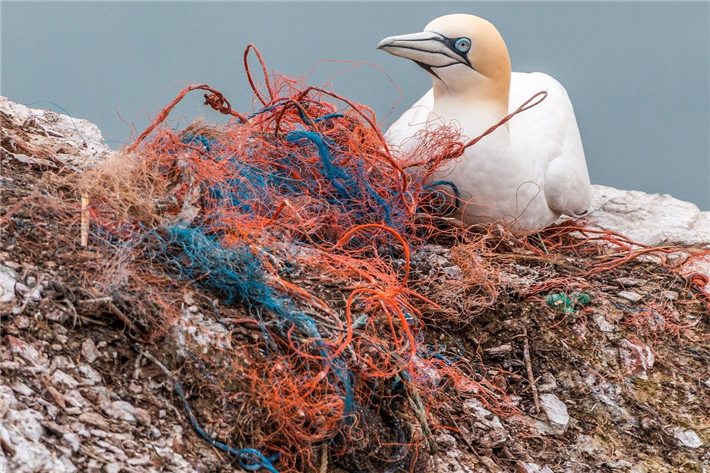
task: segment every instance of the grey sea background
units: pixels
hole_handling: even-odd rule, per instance
[[[256,43],[270,69],[289,76],[305,77],[308,84],[331,87],[337,93],[371,107],[385,128],[431,87],[431,80],[415,64],[376,50],[377,43],[386,36],[421,31],[430,20],[448,13],[472,13],[494,22],[507,42],[515,72],[546,71],[565,86],[574,104],[593,183],[657,193],[668,193],[710,211],[710,2],[509,2],[53,2],[4,1],[0,2],[0,94],[34,108],[47,108],[97,123],[113,149],[122,146],[148,126],[152,118],[188,84],[206,83],[223,92],[239,112],[251,112],[253,99],[242,65],[242,54],[248,43]],[[199,116],[222,124],[226,119],[202,105],[202,93],[192,92],[170,116],[169,125],[180,128]]]

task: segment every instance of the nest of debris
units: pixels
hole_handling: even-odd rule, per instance
[[[432,465],[473,465],[493,471],[527,468],[534,463],[561,464],[567,436],[600,438],[586,450],[625,452],[642,462],[663,461],[668,468],[708,460],[695,450],[677,454],[673,428],[698,430],[706,438],[708,392],[693,383],[708,373],[708,282],[686,267],[709,252],[690,248],[647,248],[615,233],[587,229],[582,221],[567,222],[532,235],[521,235],[496,224],[469,230],[430,212],[443,197],[425,184],[440,164],[456,157],[457,137],[444,128],[430,134],[407,160],[393,159],[372,112],[331,92],[277,75],[264,75],[264,86],[258,88],[246,70],[261,108],[246,116],[234,111],[220,92],[203,85],[188,87],[130,147],[83,171],[55,164],[52,169],[10,158],[5,171],[14,184],[3,186],[3,247],[16,260],[53,268],[55,297],[33,309],[32,297],[3,311],[18,319],[28,309],[36,314],[65,313],[54,322],[103,332],[121,327],[124,358],[149,360],[153,371],[192,430],[209,445],[227,454],[223,461],[254,471],[423,471]],[[160,126],[179,99],[193,89],[207,90],[206,103],[235,118],[222,127],[198,121],[182,131]],[[666,411],[670,387],[656,377],[661,363],[686,369],[676,375],[689,391],[682,423]],[[653,435],[635,440],[604,433],[606,424],[622,421]],[[651,425],[625,418],[631,412],[653,412]],[[610,342],[620,357],[592,356]],[[646,451],[635,445],[655,436],[662,440]],[[569,410],[577,425],[568,430]],[[619,407],[621,397],[633,407]],[[567,394],[563,404],[555,391]]]

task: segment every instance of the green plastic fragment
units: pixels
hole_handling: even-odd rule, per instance
[[[555,308],[564,313],[570,314],[575,312],[574,305],[576,303],[582,306],[589,304],[591,300],[589,294],[583,293],[575,293],[571,295],[573,299],[563,292],[550,295],[547,300],[548,305]]]
[[[575,298],[577,303],[583,306],[588,305],[591,301],[590,295],[586,293],[578,293],[574,295]]]
[[[563,292],[559,292],[561,293],[552,294],[548,297],[547,302],[548,305],[556,308],[560,311],[564,313],[574,313],[573,301]]]

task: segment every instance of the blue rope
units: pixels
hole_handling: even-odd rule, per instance
[[[279,454],[267,458],[258,450],[249,448],[245,449],[235,449],[227,445],[217,441],[210,437],[200,426],[189,405],[186,400],[182,386],[174,377],[173,382],[184,407],[191,424],[197,433],[210,444],[237,457],[237,459],[241,467],[250,471],[255,471],[264,468],[273,473],[279,473],[271,463],[278,459]]]
[[[194,280],[201,286],[223,297],[226,304],[241,303],[253,312],[268,311],[278,319],[284,336],[293,325],[309,339],[315,340],[325,363],[329,365],[342,386],[341,394],[347,412],[351,411],[354,397],[354,386],[353,375],[347,368],[345,361],[339,358],[334,358],[325,344],[315,321],[310,317],[296,311],[291,300],[286,298],[279,298],[273,289],[267,283],[261,261],[246,245],[226,248],[199,229],[173,226],[167,229],[169,239],[167,243],[177,245],[181,252],[168,258],[180,277]],[[267,343],[273,346],[264,325],[260,324]]]
[[[186,399],[183,388],[176,378],[166,371],[166,368],[161,365],[160,368],[164,370],[165,374],[169,376],[173,382],[180,399],[183,404],[188,418],[192,426],[199,435],[210,444],[237,457],[240,466],[246,470],[252,471],[256,471],[263,468],[272,473],[279,473],[272,463],[278,460],[279,453],[267,458],[258,450],[249,448],[243,449],[235,449],[212,438],[201,428],[198,421],[195,416]],[[137,344],[132,347],[139,353],[144,353]]]

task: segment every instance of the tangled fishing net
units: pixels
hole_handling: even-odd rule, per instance
[[[480,139],[462,144],[455,131],[442,128],[430,132],[407,161],[393,159],[372,111],[324,89],[281,76],[267,74],[263,61],[264,86],[256,87],[246,61],[251,47],[245,52],[245,67],[260,108],[247,116],[235,111],[221,93],[205,85],[187,87],[128,149],[69,183],[83,196],[84,231],[90,221],[89,244],[103,253],[103,258],[84,264],[85,286],[97,294],[110,294],[115,302],[109,309],[131,327],[137,349],[165,368],[195,430],[212,445],[234,455],[244,469],[286,472],[317,469],[327,457],[345,457],[355,449],[366,450],[383,472],[414,468],[421,448],[436,449],[431,429],[456,429],[447,421],[446,400],[476,398],[496,414],[511,415],[517,411],[497,385],[488,381],[467,361],[446,347],[423,341],[426,317],[464,326],[477,311],[496,302],[502,282],[492,254],[506,249],[529,258],[552,258],[551,254],[603,254],[598,242],[629,252],[606,259],[574,278],[550,279],[530,287],[526,297],[535,298],[556,291],[569,293],[587,290],[590,275],[610,270],[643,253],[619,235],[592,232],[574,223],[543,232],[540,243],[508,233],[494,238],[495,229],[476,234],[455,226],[445,231],[424,209],[436,209],[443,198],[426,184],[437,167]],[[449,257],[463,273],[457,278],[412,280],[412,253],[436,238],[459,242]],[[161,125],[172,109],[190,90],[207,90],[206,103],[232,118],[225,126],[197,122],[179,131]],[[205,419],[191,398],[221,406],[222,419]],[[68,231],[79,232],[75,200],[53,210],[75,216],[65,222]],[[170,360],[157,360],[149,353],[155,344],[168,345],[179,355]],[[414,419],[419,429],[402,429],[400,418]],[[191,360],[178,378],[179,358]],[[23,205],[47,207],[40,199]],[[668,319],[676,331],[680,322]]]
[[[246,51],[247,76],[262,107],[246,117],[237,113],[219,92],[204,85],[187,87],[125,152],[82,176],[79,185],[91,225],[91,244],[114,249],[104,267],[86,268],[94,286],[104,293],[130,294],[133,316],[151,321],[144,335],[154,341],[177,337],[179,349],[194,361],[205,385],[193,388],[207,391],[241,413],[232,417],[231,435],[218,442],[202,429],[193,412],[190,418],[198,432],[212,443],[236,455],[243,467],[297,472],[315,466],[324,447],[335,457],[370,439],[377,427],[372,418],[388,419],[389,438],[382,438],[379,455],[392,470],[416,456],[416,449],[430,439],[437,394],[445,384],[458,385],[462,392],[475,393],[496,411],[514,412],[498,389],[475,377],[472,367],[451,361],[423,342],[420,307],[441,308],[409,287],[410,247],[423,244],[435,227],[414,223],[418,208],[438,197],[425,183],[436,162],[455,158],[450,133],[433,134],[419,149],[430,155],[428,167],[413,162],[408,172],[391,155],[372,111],[321,88],[309,87],[297,80],[265,74],[264,92],[255,86],[248,68]],[[199,122],[177,131],[159,126],[187,91],[205,89],[208,105],[234,117],[223,127]],[[207,301],[217,325],[212,334],[192,325],[174,302],[192,285],[215,298]],[[422,423],[418,434],[390,427],[407,410]],[[226,317],[226,309],[235,306],[245,309],[245,317]],[[175,384],[184,403],[183,387]]]

